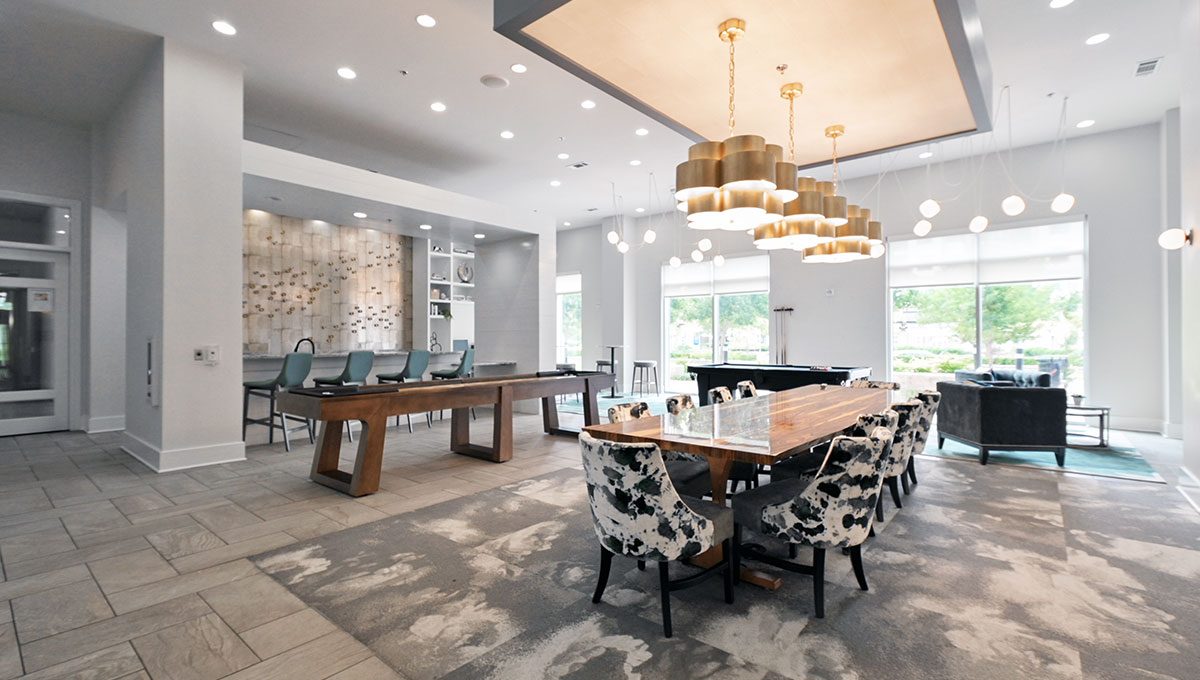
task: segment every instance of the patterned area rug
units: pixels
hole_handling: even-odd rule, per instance
[[[784,587],[774,593],[742,584],[735,605],[724,605],[718,579],[673,595],[675,638],[661,637],[656,569],[639,572],[633,561],[617,558],[603,604],[590,603],[599,558],[581,474],[565,470],[328,535],[252,558],[270,576],[364,643],[407,679],[661,678],[899,680],[938,678],[1076,680],[1087,678],[1193,678],[1200,653],[1200,600],[1193,585],[1200,576],[1200,518],[1171,487],[1092,477],[1038,474],[1012,467],[967,465],[919,459],[919,483],[898,512],[888,503],[888,519],[863,551],[871,591],[858,591],[843,555],[828,556],[826,619],[812,619],[811,579],[784,573]]]
[[[1110,438],[1111,447],[1103,448],[1067,448],[1064,467],[1058,467],[1054,455],[1047,451],[1014,451],[994,450],[989,453],[988,465],[1007,465],[1047,470],[1064,471],[1081,474],[1165,484],[1166,482],[1128,441],[1119,433],[1114,433]],[[923,455],[978,461],[978,449],[946,439],[944,448],[938,449],[935,433]]]

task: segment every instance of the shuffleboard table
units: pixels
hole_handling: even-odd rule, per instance
[[[699,400],[702,406],[708,404],[708,390],[722,385],[733,391],[739,382],[748,380],[753,382],[757,388],[772,391],[781,391],[814,384],[828,384],[837,385],[851,380],[871,377],[870,367],[845,367],[837,366],[816,368],[812,366],[734,363],[720,363],[718,364],[689,365],[687,370],[696,376]]]
[[[280,393],[277,399],[277,410],[288,415],[318,421],[320,425],[310,477],[315,482],[357,497],[377,492],[379,486],[388,417],[446,409],[452,410],[450,451],[495,462],[509,461],[513,454],[513,402],[541,398],[544,430],[549,434],[576,435],[578,431],[559,427],[555,396],[580,393],[584,404],[584,426],[599,424],[597,394],[613,385],[615,377],[608,373],[581,371],[553,371],[533,374],[364,386],[300,388]],[[470,408],[478,406],[493,406],[493,440],[490,447],[470,442]],[[341,470],[339,464],[344,429],[348,421],[360,421],[362,429],[352,473]]]

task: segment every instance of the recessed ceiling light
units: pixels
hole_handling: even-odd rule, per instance
[[[638,136],[645,136],[649,134],[649,133],[648,129],[644,128],[639,128],[635,130],[635,134]]]
[[[473,235],[475,239],[482,239],[486,238],[486,235],[481,233],[477,233]]]
[[[635,212],[639,213],[643,213],[645,210],[645,208],[641,207],[639,207],[635,209]]]
[[[513,139],[515,135],[512,131],[505,130],[500,133],[500,137],[504,139]]]
[[[353,213],[354,218],[363,219],[367,217],[367,215],[365,212],[357,211]]]
[[[636,160],[631,160],[628,165],[635,166],[640,166],[642,161],[634,159]]]
[[[561,186],[561,181],[557,180],[551,180],[549,184],[550,184],[551,187],[557,187]]]
[[[1092,46],[1100,44],[1106,41],[1110,38],[1110,33],[1098,33],[1088,38],[1085,42],[1087,45]]]
[[[445,104],[439,101],[434,101],[430,106],[431,110],[435,112],[445,112],[447,108]]]
[[[427,231],[432,229],[432,226],[428,224],[421,224],[420,226],[419,224],[419,229]]]
[[[932,158],[934,154],[930,151],[926,151],[921,153],[917,156],[921,159],[927,159]]]
[[[585,100],[581,102],[581,107],[585,109],[593,109],[596,107],[596,103],[592,100]]]
[[[63,214],[63,218],[69,220],[71,219],[71,215],[69,214]]]
[[[68,233],[67,232],[66,230],[57,230],[56,233],[60,235],[64,235]]]
[[[566,160],[570,158],[570,155],[567,153],[560,153],[556,155],[559,160]]]
[[[1076,127],[1082,129],[1089,128],[1095,125],[1096,121],[1091,119],[1087,119],[1081,121],[1076,124]]]
[[[353,68],[343,66],[337,69],[337,73],[341,78],[349,80],[355,79],[357,76],[357,74]]]
[[[1053,9],[1063,8],[1071,4],[1075,0],[1050,0],[1049,7]]]
[[[572,223],[569,221],[564,221],[563,224],[563,226],[567,226],[567,227],[571,226]]]
[[[426,14],[416,16],[415,20],[418,25],[425,28],[431,28],[436,26],[437,22],[435,18]]]
[[[224,20],[218,20],[211,23],[213,29],[222,34],[228,36],[232,36],[237,33],[237,29],[230,23]]]
[[[515,63],[510,66],[511,71],[518,74],[522,74],[527,72],[527,67],[523,64],[519,63]]]

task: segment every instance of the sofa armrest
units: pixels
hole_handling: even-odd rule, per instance
[[[981,412],[981,394],[986,388],[968,382],[939,382],[936,387],[941,396],[937,414],[937,428],[939,433],[977,443],[982,435]]]
[[[998,387],[982,389],[980,397],[982,436],[981,442],[985,444],[999,444],[1061,446],[1066,446],[1066,413],[1067,397],[1065,389],[1041,387]]]

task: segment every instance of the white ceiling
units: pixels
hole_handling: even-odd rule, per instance
[[[581,226],[612,213],[611,182],[615,184],[628,214],[647,203],[648,173],[654,171],[664,196],[689,141],[492,32],[492,0],[347,0],[297,3],[293,0],[25,0],[0,9],[0,107],[77,123],[102,116],[120,93],[119,82],[144,59],[146,38],[112,26],[127,27],[226,55],[245,64],[247,138],[533,211]],[[1079,0],[1064,9],[1048,9],[1048,0],[977,0],[997,91],[1006,83],[1013,91],[1012,139],[1017,146],[1051,140],[1056,133],[1060,101],[1047,93],[1070,94],[1071,123],[1086,117],[1099,121],[1087,134],[1156,121],[1178,102],[1177,32],[1178,0]],[[867,159],[845,164],[846,176],[874,174],[882,165],[899,169],[924,163],[909,149],[888,160]],[[1132,74],[1138,60],[1166,56],[1158,74],[1135,80]],[[936,158],[951,158],[987,142],[943,142]],[[224,38],[209,27],[219,17],[238,26],[238,36]],[[488,89],[478,81],[486,73],[510,79],[508,89]],[[1104,30],[1114,37],[1096,48],[1083,45],[1084,38]],[[440,22],[433,30],[418,27],[413,17],[431,13]],[[341,80],[334,71],[345,64],[357,70],[356,81]],[[437,115],[428,108],[431,101],[445,101],[449,111]],[[1007,144],[1007,121],[1002,115],[996,134]],[[522,76],[508,71],[514,61],[529,66]],[[564,167],[579,159],[590,165],[581,171]],[[578,105],[585,98],[598,102],[589,112]],[[722,74],[714,74],[712,87],[723,88]],[[500,130],[513,130],[513,140],[500,139]],[[570,162],[555,159],[558,152],[571,153]],[[651,131],[646,137],[633,135],[640,126]],[[85,15],[94,25],[79,30]],[[778,107],[774,98],[760,105]]]

